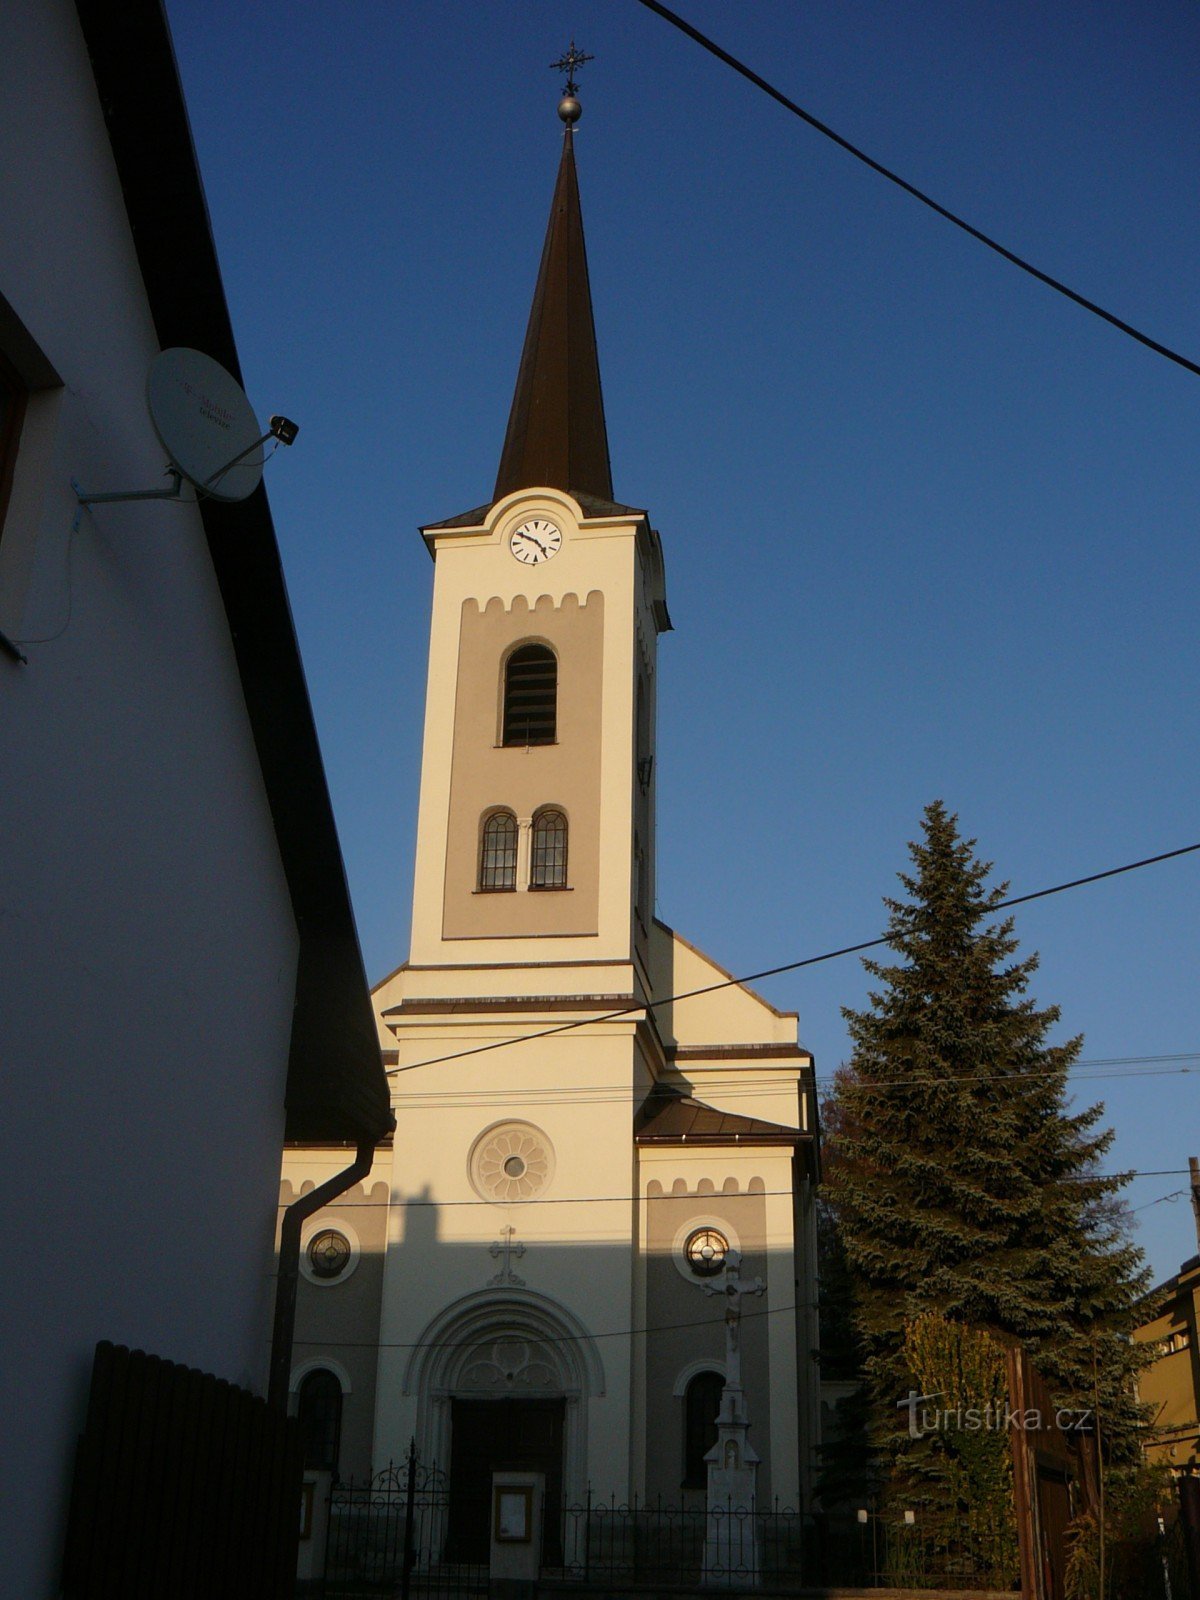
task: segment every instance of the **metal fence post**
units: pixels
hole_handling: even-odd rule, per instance
[[[585,1523],[584,1576],[586,1582],[590,1575],[591,1529],[592,1507],[592,1489],[589,1482],[587,1489],[586,1500]]]
[[[411,1439],[408,1461],[405,1508],[404,1539],[400,1596],[402,1600],[409,1600],[411,1587],[411,1574],[416,1561],[416,1553],[413,1547],[413,1540],[417,1465],[415,1436]]]

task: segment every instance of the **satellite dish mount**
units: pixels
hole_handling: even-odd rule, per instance
[[[230,503],[246,499],[260,483],[264,464],[262,446],[273,437],[279,444],[292,445],[299,427],[284,416],[272,416],[268,430],[260,435],[258,422],[239,383],[215,361],[199,351],[178,347],[161,352],[152,362],[147,381],[147,406],[157,437],[167,452],[170,487],[88,494],[72,482],[80,506],[130,501],[162,500],[182,502],[185,479],[201,494]]]

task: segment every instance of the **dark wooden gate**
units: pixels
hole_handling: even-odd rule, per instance
[[[280,1600],[294,1592],[303,1463],[296,1424],[249,1392],[215,1376],[104,1341],[96,1347],[85,1428],[78,1445],[69,1516],[62,1591],[67,1600],[210,1600],[214,1596]]]

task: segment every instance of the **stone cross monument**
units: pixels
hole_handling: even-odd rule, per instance
[[[763,1295],[766,1287],[761,1278],[743,1282],[740,1275],[741,1253],[730,1249],[720,1281],[703,1285],[707,1293],[725,1296],[726,1375],[717,1422],[718,1439],[706,1457],[708,1466],[706,1535],[703,1566],[703,1583],[712,1586],[737,1587],[756,1586],[760,1580],[756,1517],[756,1475],[759,1458],[748,1441],[749,1417],[741,1375],[740,1323],[743,1297]]]

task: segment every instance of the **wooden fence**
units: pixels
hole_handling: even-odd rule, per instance
[[[66,1600],[211,1600],[215,1595],[227,1600],[280,1600],[293,1594],[303,1471],[296,1421],[268,1408],[265,1400],[215,1376],[104,1341],[96,1347],[85,1427],[77,1448],[61,1589]]]

